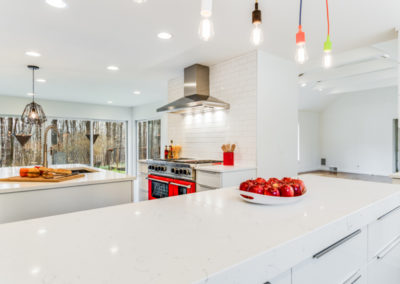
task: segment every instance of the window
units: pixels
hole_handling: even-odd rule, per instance
[[[51,144],[54,150],[52,157],[52,164],[83,164],[90,165],[90,127],[91,123],[90,121],[57,119],[53,119],[51,122],[52,125],[56,126],[60,134],[60,141],[58,141],[58,136],[55,131],[51,131]],[[59,148],[57,147],[59,143]]]
[[[37,126],[23,125],[19,117],[0,117],[0,166],[3,167],[34,165],[38,164],[42,159],[41,146],[42,128]]]
[[[137,121],[137,130],[138,144],[137,146],[138,160],[151,159],[160,158],[161,150],[161,120],[152,120],[148,121]]]
[[[42,154],[43,134],[46,127],[53,124],[58,129],[60,136],[53,129],[49,134],[48,140],[49,150],[48,156],[49,164],[80,164],[91,165],[91,157],[93,157],[93,166],[120,172],[126,172],[127,122],[78,120],[72,119],[62,119],[54,118],[47,121],[45,125],[39,126],[23,125],[19,117],[0,117],[0,167],[15,166],[28,166],[41,164],[43,160]],[[91,145],[91,127],[93,127],[93,145]]]
[[[93,124],[93,142],[94,140],[93,148],[94,166],[100,168],[126,173],[126,122],[120,122],[94,121]]]

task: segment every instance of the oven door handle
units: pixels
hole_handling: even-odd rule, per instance
[[[172,182],[169,183],[172,185],[178,186],[181,187],[190,188],[193,186],[189,185],[184,185]]]
[[[154,181],[162,183],[169,184],[169,182],[156,179],[152,178],[150,178],[146,177],[147,181],[148,180]]]

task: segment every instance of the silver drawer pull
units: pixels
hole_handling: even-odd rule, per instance
[[[379,220],[379,221],[385,218],[396,211],[400,209],[400,206],[399,206],[395,208],[383,215],[378,218],[377,220]]]
[[[319,252],[312,257],[318,259],[320,258],[331,251],[348,241],[361,233],[361,229],[358,230],[340,240],[328,247]]]
[[[348,279],[343,282],[343,284],[353,284],[357,282],[361,279],[362,275],[360,274],[360,270],[358,270],[353,274],[352,274]]]
[[[169,182],[156,179],[146,177],[147,180],[149,180],[162,183],[167,184],[169,184]]]
[[[191,185],[184,185],[171,182],[169,183],[172,185],[173,185],[186,188],[191,188]]]
[[[386,247],[379,253],[378,252],[377,258],[378,260],[382,259],[388,254],[395,248],[400,244],[400,236],[397,237],[397,238]]]

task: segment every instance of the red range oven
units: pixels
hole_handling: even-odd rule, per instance
[[[160,176],[152,175],[148,175],[148,196],[150,200],[168,197],[192,193],[196,192],[196,183],[192,181],[188,181],[172,178]]]

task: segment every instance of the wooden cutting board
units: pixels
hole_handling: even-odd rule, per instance
[[[82,174],[76,174],[78,175],[64,176],[56,176],[52,179],[46,179],[42,177],[32,178],[26,177],[22,177],[18,176],[1,179],[0,178],[0,182],[54,182],[61,182],[75,179],[84,177],[86,175]]]

